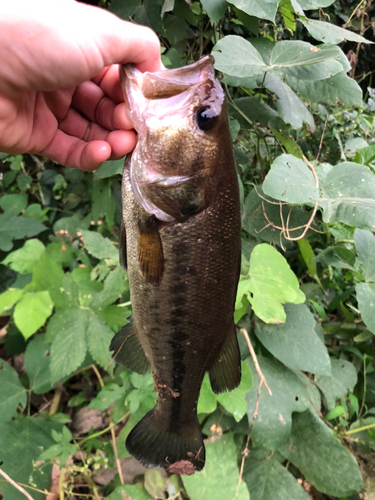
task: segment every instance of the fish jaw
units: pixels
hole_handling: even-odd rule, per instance
[[[138,134],[138,142],[132,156],[130,174],[133,189],[137,200],[147,212],[154,215],[163,222],[182,221],[206,208],[210,203],[215,190],[214,182],[216,177],[215,170],[220,153],[219,138],[227,128],[227,118],[223,90],[214,75],[212,56],[206,56],[191,66],[154,73],[141,73],[132,65],[123,66],[120,73],[123,92],[127,103],[127,112]],[[208,110],[217,122],[212,130],[206,131],[199,127],[197,121],[197,110]],[[183,192],[186,198],[182,203]]]

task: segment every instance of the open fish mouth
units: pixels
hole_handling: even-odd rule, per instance
[[[192,65],[175,69],[168,69],[153,73],[142,73],[132,65],[124,65],[120,71],[120,77],[129,117],[140,137],[132,156],[130,171],[130,177],[135,197],[147,212],[166,222],[180,221],[204,209],[209,201],[209,170],[202,159],[210,156],[202,153],[202,148],[211,149],[215,147],[213,134],[217,119],[221,114],[224,101],[224,94],[219,83],[215,77],[212,56],[205,56]],[[184,201],[184,210],[180,206],[183,191],[188,199]],[[216,155],[214,150],[211,156]]]

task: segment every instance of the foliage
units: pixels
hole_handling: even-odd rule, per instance
[[[163,63],[168,67],[183,66],[211,51],[226,93],[242,198],[242,265],[234,320],[247,330],[272,396],[265,390],[242,333],[239,333],[243,378],[240,386],[231,393],[214,395],[205,377],[197,409],[206,440],[207,462],[202,473],[180,478],[156,469],[144,470],[130,458],[124,443],[133,425],[155,405],[152,375],[137,375],[111,363],[108,347],[112,336],[129,321],[131,306],[127,274],[118,265],[117,236],[121,218],[121,161],[104,163],[94,174],[68,169],[34,156],[1,156],[0,235],[0,449],[1,469],[39,500],[50,487],[52,462],[60,496],[148,499],[153,498],[204,499],[300,500],[323,497],[357,500],[364,481],[370,486],[367,455],[375,450],[375,378],[374,369],[375,251],[374,234],[375,206],[374,91],[370,89],[365,104],[359,84],[347,74],[355,74],[339,44],[361,55],[366,52],[366,1],[358,18],[330,0],[269,0],[204,0],[190,3],[183,0],[115,0],[101,4],[124,19],[150,26],[161,36]],[[4,500],[25,498],[1,478],[0,495]],[[325,11],[346,22],[345,28],[330,23]]]

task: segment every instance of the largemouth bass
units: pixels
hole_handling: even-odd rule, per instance
[[[138,134],[138,142],[130,158],[124,165],[122,190],[123,208],[123,223],[120,236],[120,258],[128,270],[134,320],[114,337],[111,346],[117,361],[140,374],[151,368],[158,397],[156,405],[132,430],[126,441],[127,450],[145,465],[166,467],[170,472],[191,474],[202,469],[205,463],[205,450],[197,414],[197,404],[203,377],[208,370],[213,392],[218,393],[236,388],[241,378],[239,350],[233,317],[235,299],[240,267],[240,217],[238,184],[224,94],[214,74],[212,56],[206,56],[190,66],[153,73],[141,73],[133,66],[125,65],[121,70],[122,87],[128,106],[128,113]]]

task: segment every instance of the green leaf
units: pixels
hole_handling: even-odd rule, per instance
[[[144,0],[143,5],[139,7],[135,14],[134,19],[135,22],[149,27],[157,32],[161,32],[163,28],[161,18],[161,0]]]
[[[123,307],[120,305],[113,305],[103,310],[97,311],[97,315],[109,326],[117,333],[119,330],[129,322],[129,317],[131,314],[131,309],[127,307]]]
[[[18,188],[22,191],[26,190],[26,189],[30,188],[32,180],[32,177],[28,176],[30,175],[21,174],[17,176],[17,182]]]
[[[60,311],[60,313],[52,318],[50,322],[47,335],[54,337],[51,348],[51,364],[50,366],[52,382],[55,382],[70,374],[80,366],[84,360],[87,348],[85,337],[87,325],[87,311],[79,308],[68,308]]]
[[[312,277],[316,277],[317,275],[317,269],[316,264],[314,261],[315,256],[311,246],[308,240],[304,239],[301,239],[297,241],[297,243],[303,259]]]
[[[327,408],[330,410],[335,407],[336,401],[340,398],[345,397],[349,392],[353,392],[354,387],[357,382],[357,374],[353,364],[345,360],[340,359],[338,360],[331,360],[332,376],[316,376],[316,383],[317,385],[324,395],[327,404]]]
[[[255,420],[252,432],[252,438],[256,447],[265,448],[271,450],[275,450],[288,439],[291,431],[292,417],[292,412],[302,412],[306,410],[310,404],[307,392],[303,384],[293,372],[276,361],[258,356],[259,365],[272,392],[271,397],[264,386],[260,394],[258,416]],[[251,421],[253,417],[256,405],[257,397],[257,392],[256,388],[259,387],[259,377],[251,359],[247,358],[246,362],[251,370],[253,378],[253,389],[246,394],[248,419]]]
[[[355,162],[358,163],[368,165],[375,160],[375,145],[365,147],[357,150],[355,158]]]
[[[50,295],[48,291],[40,291],[42,292],[30,293],[25,293],[16,305],[14,311],[14,320],[16,325],[23,335],[26,340],[37,331],[42,326],[43,326],[48,317],[52,314],[53,304]]]
[[[319,193],[314,176],[310,168],[301,160],[289,154],[283,154],[274,160],[263,184],[264,193],[273,198],[281,201],[296,204],[311,203],[319,197]]]
[[[252,386],[252,376],[250,371],[247,365],[243,362],[241,362],[241,369],[242,373],[240,385],[235,389],[231,391],[220,394],[216,396],[217,401],[224,407],[226,411],[233,415],[236,422],[240,422],[246,413],[247,405],[245,397],[246,393],[251,390]]]
[[[259,52],[254,48],[252,44],[243,38],[235,35],[228,35],[219,41],[213,48],[212,53],[215,59],[215,68],[229,75],[237,77],[249,77],[255,75],[260,74],[265,70],[266,66]],[[237,54],[234,59],[233,54]]]
[[[327,103],[333,105],[338,102],[351,106],[362,106],[362,91],[356,81],[349,76],[343,71],[323,80],[313,81],[303,80],[287,75],[286,81],[298,94],[311,103]]]
[[[288,153],[302,160],[303,158],[303,154],[301,149],[292,136],[293,135],[286,136],[282,134],[275,129],[271,128],[271,132],[275,137],[284,147]]]
[[[30,381],[30,389],[36,394],[42,394],[50,391],[53,386],[51,382],[50,365],[50,345],[45,340],[45,335],[38,335],[29,342],[26,349],[24,365]]]
[[[98,394],[90,403],[88,407],[91,408],[101,410],[105,410],[123,396],[124,396],[124,392],[123,388],[114,383],[110,383],[102,388]]]
[[[107,307],[118,299],[121,295],[124,290],[125,284],[125,273],[119,266],[115,270],[110,272],[107,276],[105,280],[103,290],[94,296],[91,301],[90,306],[94,308],[103,309]]]
[[[200,414],[212,413],[216,409],[217,405],[216,397],[211,388],[208,374],[206,373],[203,380],[198,401],[197,413]]]
[[[358,253],[358,259],[360,263],[364,266],[364,276],[366,281],[371,282],[375,282],[375,238],[373,233],[369,231],[360,229],[357,228],[354,233],[355,245],[357,249]]]
[[[228,6],[226,0],[202,0],[201,2],[203,7],[206,11],[209,17],[210,17],[211,23],[215,23],[223,18],[225,13]]]
[[[368,329],[375,335],[375,283],[356,283],[356,296],[357,294],[358,307],[361,313],[362,319]]]
[[[60,289],[63,283],[64,273],[60,265],[44,253],[43,253],[37,262],[36,261],[33,267],[33,275],[32,286],[35,291],[39,291],[48,290],[53,300],[55,299],[56,292],[61,294]]]
[[[19,300],[23,293],[23,289],[15,289],[11,288],[0,294],[0,315],[12,308],[17,301]]]
[[[253,236],[259,238],[260,236],[263,240],[273,242],[280,246],[283,242],[287,242],[283,237],[282,227],[289,219],[289,229],[300,228],[292,231],[293,237],[301,236],[310,217],[309,212],[298,207],[294,208],[290,213],[290,207],[286,205],[281,206],[277,204],[271,199],[267,202],[268,198],[263,194],[262,187],[258,185],[256,189],[251,190],[245,201],[243,217],[243,228]],[[311,232],[309,230],[305,236],[308,237]],[[280,211],[284,217],[282,222]]]
[[[140,5],[141,0],[128,0],[125,2],[122,0],[113,0],[108,9],[122,19],[129,21],[132,16],[133,16]],[[110,162],[104,162],[105,164]],[[99,168],[97,172],[101,169]]]
[[[28,201],[28,196],[25,194],[6,194],[0,198],[0,206],[4,212],[10,211],[13,215],[17,215],[26,209]]]
[[[160,499],[165,498],[165,494],[167,489],[167,485],[165,476],[162,476],[161,471],[154,468],[146,469],[145,474],[145,480],[144,482],[145,488],[148,492],[153,498]]]
[[[313,411],[309,410],[302,413],[294,413],[290,440],[280,450],[287,459],[301,471],[307,481],[322,493],[337,497],[346,497],[363,487],[362,477],[356,460]]]
[[[249,130],[253,130],[253,122],[258,122],[264,126],[271,126],[276,127],[279,123],[283,123],[277,112],[269,106],[255,97],[242,97],[244,98],[235,99],[234,102],[235,106],[241,111],[241,115],[236,109],[230,109],[231,116],[239,121],[242,129]],[[244,119],[242,115],[246,116],[250,122]]]
[[[285,304],[286,320],[285,324],[266,324],[262,322],[257,322],[257,326],[255,332],[257,337],[268,350],[280,361],[293,370],[302,370],[310,373],[331,376],[331,365],[327,349],[316,334],[315,329],[316,322],[312,314],[305,304]]]
[[[16,414],[16,410],[20,406],[22,409],[26,407],[27,398],[26,391],[19,379],[17,372],[4,360],[0,359],[0,385],[1,389],[0,394],[0,422],[6,422],[11,421],[12,417]],[[3,436],[1,440],[2,442]]]
[[[278,0],[270,0],[266,2],[259,0],[230,0],[229,3],[233,5],[247,14],[254,17],[268,20],[275,23],[275,17],[277,9],[279,2]]]
[[[315,126],[313,117],[306,106],[290,87],[276,75],[269,73],[267,73],[264,84],[267,89],[275,93],[278,97],[276,105],[280,116],[284,121],[284,122],[289,124],[295,129],[302,128],[303,123],[307,123],[313,131]]]
[[[69,267],[72,262],[73,258],[73,254],[72,247],[68,245],[61,242],[54,242],[49,244],[46,248],[46,254],[50,258],[64,267]]]
[[[107,178],[116,175],[122,174],[124,163],[124,158],[113,161],[107,161],[103,162],[99,168],[94,172],[94,181],[101,179]],[[114,3],[112,1],[111,8]],[[137,4],[140,1],[136,0]]]
[[[31,484],[35,487],[41,490],[50,490],[52,464],[46,464],[41,468],[35,468],[35,464],[42,450],[46,449],[53,445],[54,441],[51,435],[52,430],[61,430],[61,424],[50,422],[39,416],[32,418],[22,416],[11,422],[0,424],[2,470],[8,474],[14,481],[24,484]],[[1,487],[4,500],[25,500],[24,494],[20,492],[7,482],[3,482]],[[44,500],[46,495],[34,490],[31,495],[34,500]]]
[[[349,41],[360,43],[372,43],[371,41],[367,40],[363,37],[351,31],[342,28],[331,23],[310,19],[306,20],[301,20],[301,22],[305,27],[313,38],[328,44],[338,44],[344,40]]]
[[[27,274],[32,272],[34,264],[38,260],[45,250],[45,247],[42,242],[37,239],[31,239],[26,241],[24,245],[21,248],[10,253],[7,256],[3,261],[3,264],[8,266],[9,268],[22,274]]]
[[[298,0],[300,5],[301,6],[303,10],[313,10],[318,9],[322,7],[327,7],[334,3],[335,0]]]
[[[150,496],[142,485],[138,484],[133,485],[128,485],[118,486],[107,498],[107,500],[123,500],[129,498],[136,500],[152,500],[153,497]]]
[[[346,414],[347,410],[346,410],[341,406],[337,406],[331,410],[326,414],[325,419],[328,420],[332,420],[337,418],[341,415]]]
[[[261,459],[254,458],[251,453],[245,462],[243,478],[247,485],[249,490],[251,500],[310,500],[309,496],[302,486],[297,481],[274,457],[273,454]]]
[[[323,210],[323,220],[326,222],[333,222],[337,221],[364,229],[371,229],[375,228],[375,176],[369,168],[352,162],[344,162],[333,167],[322,180],[320,184],[321,193],[318,201]]]
[[[234,496],[237,500],[251,500],[245,483],[241,482],[237,497],[236,492],[238,484],[239,472],[237,464],[238,452],[231,433],[226,433],[222,438],[215,441],[206,443],[206,462],[205,467],[202,471],[191,476],[182,476],[183,483],[190,498],[197,500],[233,500]]]
[[[86,340],[90,354],[97,363],[106,370],[111,360],[111,355],[109,349],[110,344],[113,337],[113,332],[110,327],[105,324],[102,320],[91,311],[87,311]]]
[[[11,250],[13,245],[12,240],[35,236],[46,229],[42,224],[35,220],[29,218],[13,216],[11,209],[0,216],[0,250],[7,251]]]
[[[256,315],[266,323],[277,323],[284,322],[286,317],[283,309],[282,304],[289,302],[297,304],[305,301],[305,295],[300,291],[298,281],[285,259],[280,253],[271,246],[266,244],[260,244],[255,247],[250,257],[250,269],[249,273],[251,278],[249,290],[252,296],[248,297],[251,304]]]
[[[322,50],[306,42],[289,40],[276,43],[272,51],[269,65],[267,69],[280,71],[291,76],[302,79],[308,79],[321,80],[340,72],[343,69],[339,62],[334,60],[340,53],[337,47]],[[325,61],[329,60],[329,64]],[[320,65],[318,63],[325,63]]]
[[[99,259],[103,259],[107,258],[119,261],[118,260],[118,252],[115,246],[108,238],[104,238],[101,234],[91,231],[82,230],[81,231],[85,246],[90,254]]]

